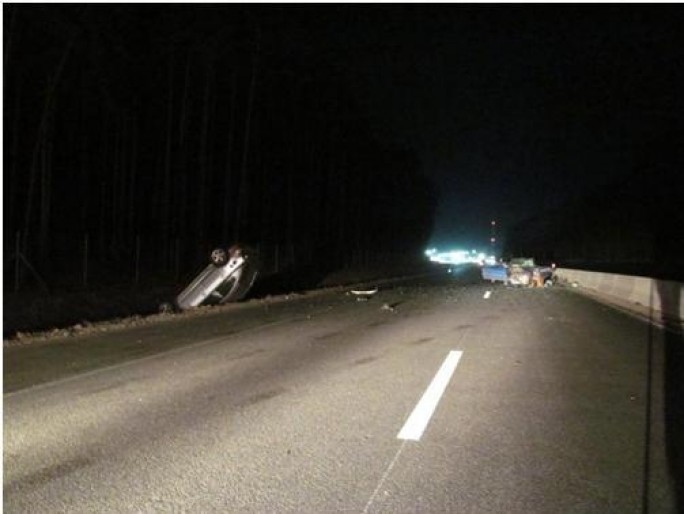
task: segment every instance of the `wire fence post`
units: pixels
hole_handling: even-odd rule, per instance
[[[136,288],[139,284],[140,272],[140,263],[141,243],[140,236],[138,235],[136,236],[135,259],[135,268],[134,281]]]
[[[275,245],[274,251],[274,255],[275,263],[274,261],[275,271],[276,273],[279,272],[279,245],[277,242]]]
[[[178,282],[180,275],[180,238],[177,237],[175,240],[175,244],[174,267],[174,281]]]
[[[20,257],[21,237],[21,232],[17,230],[16,234],[15,247],[15,256],[14,254],[15,262],[15,275],[14,292],[17,293],[19,289],[20,281],[20,265],[19,261]]]
[[[86,233],[84,237],[83,256],[83,265],[82,284],[85,289],[88,285],[88,280],[89,248],[89,235]]]

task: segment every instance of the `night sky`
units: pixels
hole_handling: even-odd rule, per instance
[[[207,4],[203,5],[149,4],[143,8],[124,4],[76,4],[57,6],[3,5],[5,57],[5,169],[11,168],[14,189],[5,181],[5,204],[11,232],[41,224],[34,234],[59,222],[46,220],[57,208],[21,170],[42,168],[43,188],[59,199],[72,178],[58,178],[76,162],[83,170],[100,160],[127,178],[129,171],[122,162],[136,152],[136,167],[170,182],[166,196],[155,198],[150,220],[163,219],[169,236],[193,231],[168,217],[176,180],[186,176],[172,167],[195,159],[195,169],[218,169],[220,160],[246,171],[231,201],[243,202],[242,195],[255,194],[249,174],[260,168],[259,184],[270,184],[264,194],[283,197],[293,186],[266,145],[288,146],[266,127],[282,127],[297,117],[301,101],[319,114],[324,128],[326,112],[334,113],[341,129],[332,129],[324,149],[319,141],[293,138],[292,153],[312,150],[306,158],[327,172],[317,191],[346,190],[338,205],[348,205],[354,181],[339,171],[353,160],[371,162],[360,150],[366,142],[350,147],[337,134],[370,131],[379,144],[391,148],[397,163],[401,152],[416,157],[437,198],[431,233],[415,239],[434,245],[487,246],[492,218],[501,231],[605,184],[617,184],[650,160],[658,160],[680,141],[684,54],[677,38],[684,24],[682,5],[590,4],[446,4]],[[155,192],[121,178],[101,185],[102,196],[121,193],[111,208],[135,207]],[[98,187],[84,170],[78,177],[86,197]],[[329,221],[318,232],[333,229],[333,200],[319,212]],[[359,131],[339,121],[352,102],[355,127],[368,126]],[[182,147],[185,122],[198,143],[189,150]],[[409,164],[400,174],[394,191],[402,191],[402,178],[416,175]],[[82,207],[83,230],[93,230],[89,207]],[[290,200],[272,203],[272,209],[294,210]],[[43,209],[32,214],[22,196],[28,197]],[[40,134],[41,105],[47,113],[45,134]],[[196,109],[187,114],[180,98],[183,94]],[[311,132],[311,120],[302,114],[301,125]],[[59,78],[48,103],[51,76]],[[133,144],[135,129],[148,139]],[[244,132],[228,145],[235,126]],[[134,230],[121,226],[122,242]],[[109,142],[94,135],[101,132],[112,134]],[[389,170],[376,181],[393,181]],[[234,145],[233,154],[219,155],[227,146]],[[403,203],[413,202],[410,194],[403,193]],[[119,115],[121,126],[108,125]],[[205,118],[208,136],[201,132]],[[386,168],[387,158],[376,157]]]
[[[643,152],[657,138],[672,138],[672,122],[682,115],[684,52],[677,39],[684,25],[682,5],[475,5],[443,4],[427,6],[419,5],[346,6],[322,8],[306,7],[306,30],[295,39],[302,48],[322,47],[330,50],[324,55],[352,77],[358,94],[373,117],[375,129],[385,137],[393,138],[416,149],[441,196],[432,240],[434,244],[487,244],[490,219],[496,219],[502,229],[610,181],[629,175]],[[293,14],[289,8],[283,8],[283,20]]]

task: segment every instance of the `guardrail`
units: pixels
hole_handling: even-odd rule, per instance
[[[659,326],[675,327],[681,329],[684,325],[684,284],[679,282],[656,279],[645,277],[597,272],[564,268],[557,268],[556,275],[564,282],[607,303],[637,315]]]

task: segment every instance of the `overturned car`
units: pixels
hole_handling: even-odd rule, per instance
[[[482,268],[482,279],[494,282],[500,281],[507,285],[520,286],[529,286],[534,287],[543,286],[547,287],[553,285],[555,278],[555,265],[547,266],[538,266],[532,258],[515,258],[506,263],[502,263],[491,265],[484,265]]]
[[[248,293],[257,277],[259,270],[257,255],[251,248],[241,245],[233,245],[229,249],[219,248],[213,250],[210,255],[210,262],[204,270],[178,295],[175,302],[177,307],[182,310],[187,310],[202,305],[221,304],[240,300]]]

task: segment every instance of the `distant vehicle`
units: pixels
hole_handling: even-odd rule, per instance
[[[502,262],[494,265],[484,265],[481,272],[484,280],[488,280],[494,282],[500,281],[507,285],[522,286],[552,286],[555,280],[555,265],[547,266],[538,266],[532,258],[513,258],[507,263]]]
[[[228,249],[220,248],[214,249],[210,255],[210,264],[176,297],[176,304],[182,311],[202,305],[221,304],[240,300],[249,292],[259,272],[257,254],[250,248],[240,245],[234,245]]]

